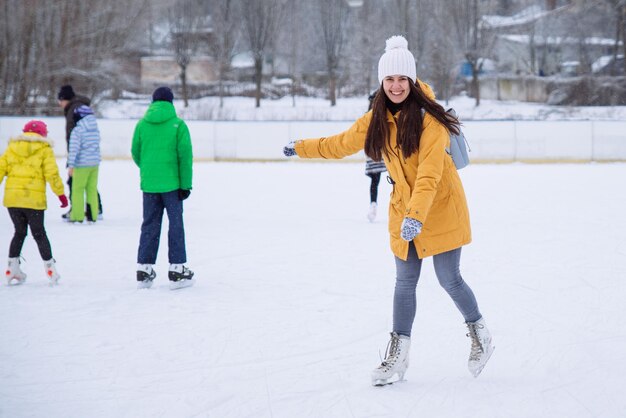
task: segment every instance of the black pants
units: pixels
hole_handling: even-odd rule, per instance
[[[85,213],[87,220],[88,221],[95,221],[92,218],[90,206],[87,202],[86,207]],[[72,181],[73,177],[68,175],[67,184],[69,187],[69,199],[71,203],[72,191]],[[103,214],[101,198],[99,192],[98,193],[98,214]]]
[[[19,257],[27,234],[27,229],[29,225],[33,236],[37,244],[41,256],[44,261],[52,259],[52,255],[50,243],[47,236],[44,225],[44,210],[40,210],[21,208],[8,208],[9,215],[14,225],[15,231],[9,250],[9,258],[14,258]]]
[[[380,171],[379,173],[373,173],[365,174],[371,178],[370,193],[370,202],[377,202],[378,188],[380,180],[381,175]]]

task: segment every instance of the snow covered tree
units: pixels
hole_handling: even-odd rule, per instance
[[[177,63],[180,68],[180,76],[182,92],[185,107],[188,107],[188,100],[189,96],[187,78],[187,69],[194,55],[201,43],[206,42],[208,14],[201,0],[178,0],[176,4],[169,10],[169,19],[171,43]]]
[[[321,37],[325,54],[328,79],[328,96],[332,107],[336,105],[336,95],[338,71],[342,52],[345,42],[348,20],[348,6],[344,0],[319,0],[317,3],[317,14]]]
[[[220,107],[223,107],[224,83],[227,74],[230,69],[231,61],[234,54],[234,50],[240,35],[241,19],[240,5],[240,0],[210,0],[210,10],[212,37],[211,36],[210,47],[216,60],[219,88],[218,93],[220,100]]]
[[[120,70],[119,66],[129,40],[136,36],[138,28],[134,24],[142,15],[148,0],[112,0],[108,2],[89,0],[78,2],[67,0],[56,0],[52,3],[33,0],[1,0],[0,5],[0,66],[0,104],[4,113],[23,114],[33,110],[44,113],[56,111],[56,92],[61,84],[72,83],[82,94],[93,95],[126,82],[125,73]]]
[[[263,75],[263,65],[273,41],[277,34],[278,29],[286,9],[284,4],[284,0],[242,0],[243,29],[245,38],[254,60],[254,77],[256,89],[255,94],[255,106],[260,108],[261,96],[261,86]]]
[[[476,107],[480,105],[480,88],[479,73],[481,72],[484,60],[490,54],[493,37],[487,30],[486,26],[481,21],[482,14],[491,11],[491,1],[483,2],[476,0],[451,0],[446,11],[449,12],[452,25],[452,34],[460,49],[463,53],[466,62],[470,65],[472,74],[471,83],[471,93],[475,100]]]

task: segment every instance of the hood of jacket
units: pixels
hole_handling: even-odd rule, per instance
[[[169,120],[176,117],[176,112],[174,107],[172,103],[164,101],[156,101],[151,104],[145,114],[144,119],[147,122],[153,124],[159,124]]]
[[[73,98],[70,101],[63,110],[64,110],[64,114],[67,115],[71,109],[73,113],[73,110],[77,107],[78,107],[82,105],[90,106],[91,105],[91,101],[88,97],[80,95],[78,95]]]
[[[426,83],[421,80],[418,79],[418,83],[420,87],[428,98],[432,100],[435,100],[435,94],[430,86]]]
[[[8,147],[12,152],[21,157],[27,157],[31,155],[42,147],[52,147],[54,142],[50,139],[33,132],[27,132],[15,137],[10,138],[8,142]]]

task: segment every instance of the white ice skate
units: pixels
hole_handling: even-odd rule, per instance
[[[156,273],[153,268],[151,264],[138,264],[137,271],[137,289],[148,289],[151,287],[154,280],[156,276]]]
[[[27,275],[21,270],[19,257],[8,258],[8,266],[5,275],[8,285],[18,285],[24,283],[26,279]]]
[[[52,259],[45,261],[44,262],[44,266],[46,274],[49,280],[49,284],[50,286],[54,286],[59,283],[57,282],[60,280],[60,276],[57,271],[56,268],[55,261],[52,257]]]
[[[492,344],[492,338],[483,318],[473,323],[466,323],[469,331],[466,335],[471,338],[471,350],[468,362],[468,368],[470,372],[474,377],[478,377],[492,354],[495,348]]]
[[[370,222],[374,222],[375,219],[377,214],[377,203],[375,202],[371,202],[367,215],[367,217]]]
[[[183,288],[192,286],[194,283],[193,277],[195,273],[182,264],[170,264],[168,276],[170,283],[170,289],[175,290]]]
[[[382,386],[403,380],[406,371],[409,365],[410,338],[409,337],[392,332],[391,337],[386,350],[385,358],[380,365],[372,373],[372,385],[377,386]]]

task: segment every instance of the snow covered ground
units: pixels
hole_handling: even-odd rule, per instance
[[[367,110],[368,102],[367,96],[349,98],[338,98],[336,106],[331,107],[329,101],[321,98],[296,97],[295,104],[291,97],[286,97],[276,100],[261,100],[261,108],[256,108],[254,99],[243,97],[226,97],[222,108],[219,104],[219,97],[208,97],[189,101],[189,106],[185,109],[182,100],[177,99],[174,103],[180,116],[187,120],[268,121],[300,120],[311,121],[354,121]],[[479,120],[626,120],[626,106],[553,106],[537,103],[510,101],[482,100],[480,106],[476,107],[474,99],[464,96],[457,96],[447,102],[440,102],[445,108],[454,107],[462,121]],[[150,97],[134,96],[126,100],[112,101],[106,100],[99,103],[98,110],[100,116],[107,118],[142,118],[150,102]]]
[[[418,291],[418,309],[407,381],[382,388],[370,387],[369,374],[384,352],[390,329],[395,266],[388,246],[386,207],[391,186],[381,181],[379,219],[371,225],[366,219],[369,183],[358,163],[196,163],[193,194],[185,204],[189,266],[196,271],[197,286],[173,292],[167,288],[167,242],[163,233],[154,289],[135,289],[135,259],[141,220],[141,202],[137,170],[130,161],[103,161],[100,185],[106,220],[91,226],[62,224],[57,199],[50,194],[47,227],[62,278],[59,287],[48,288],[35,244],[29,235],[23,253],[28,281],[19,287],[0,286],[0,417],[217,417],[340,417],[469,417],[552,418],[623,417],[626,406],[622,387],[626,373],[625,291],[626,249],[623,182],[626,164],[544,165],[473,165],[461,171],[471,210],[474,242],[463,249],[462,272],[473,289],[494,336],[496,351],[480,378],[474,379],[465,368],[470,345],[461,316],[436,282],[430,259],[426,261]],[[6,212],[0,218],[0,254],[7,254],[13,228]]]

